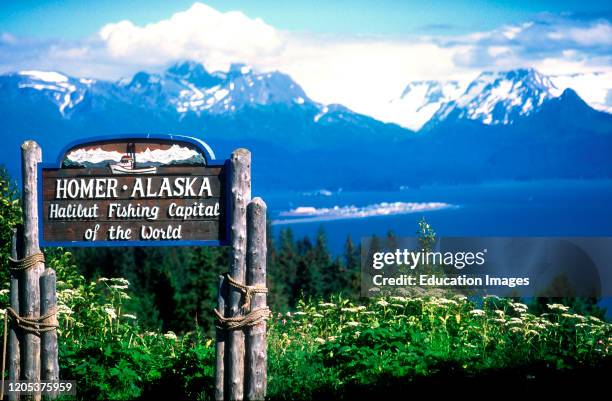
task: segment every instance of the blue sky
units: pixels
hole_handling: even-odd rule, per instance
[[[133,75],[137,71],[161,72],[172,63],[187,59],[201,62],[209,70],[227,70],[231,63],[247,63],[260,72],[275,70],[287,73],[300,84],[311,98],[322,103],[341,103],[356,111],[374,116],[384,121],[396,121],[387,115],[390,102],[398,98],[408,83],[419,80],[456,81],[466,84],[484,71],[499,71],[530,67],[552,77],[559,88],[572,87],[592,106],[612,110],[612,7],[608,1],[383,1],[348,0],[326,1],[157,1],[149,0],[115,1],[22,1],[3,2],[0,11],[0,73],[23,70],[53,70],[75,76],[114,80]]]
[[[402,34],[420,32],[455,34],[481,30],[488,30],[504,24],[515,23],[526,20],[539,13],[571,13],[589,15],[609,15],[612,9],[609,1],[592,0],[550,1],[485,1],[481,0],[461,1],[438,0],[418,1],[376,0],[284,1],[260,0],[256,1],[212,0],[205,3],[220,11],[240,10],[251,17],[258,17],[279,29],[328,33],[377,34]],[[136,24],[141,25],[158,21],[178,11],[185,10],[193,4],[193,0],[156,1],[152,0],[130,0],[126,1],[108,0],[89,1],[77,0],[52,1],[36,0],[4,1],[0,10],[0,30],[14,35],[49,38],[79,38],[95,34],[102,25],[127,18]]]

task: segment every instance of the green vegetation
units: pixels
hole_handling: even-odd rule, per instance
[[[274,399],[319,399],[333,396],[347,399],[392,393],[430,383],[473,380],[512,383],[583,376],[595,372],[591,381],[610,373],[612,355],[612,325],[594,316],[583,316],[565,305],[541,301],[531,309],[515,300],[491,297],[480,300],[461,298],[413,298],[391,297],[359,301],[355,296],[358,281],[359,249],[348,239],[344,258],[330,257],[322,230],[313,243],[307,238],[295,241],[290,230],[281,231],[279,244],[269,241],[270,302],[274,313],[269,322],[269,398]],[[77,380],[78,400],[142,398],[212,399],[214,370],[214,342],[211,337],[212,312],[217,275],[226,270],[228,249],[173,248],[169,249],[124,248],[69,252],[61,249],[45,249],[47,265],[56,270],[58,279],[60,369],[62,378]],[[11,228],[20,222],[20,206],[5,174],[0,174],[0,261],[3,280],[0,295],[0,308],[8,304],[7,260],[10,249]],[[423,241],[431,241],[433,230],[421,223]],[[581,313],[598,312],[590,302],[588,308],[580,307]]]

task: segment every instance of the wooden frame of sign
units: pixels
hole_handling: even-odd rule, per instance
[[[229,161],[216,161],[210,147],[202,142],[190,137],[141,135],[128,137],[100,138],[66,146],[55,165],[41,164],[39,218],[42,246],[127,246],[228,245],[230,237],[228,207],[230,194]]]
[[[259,198],[251,199],[250,151],[243,149],[235,150],[229,160],[217,161],[210,146],[198,139],[184,136],[143,134],[94,138],[66,146],[54,164],[43,164],[41,148],[34,141],[25,141],[22,147],[23,201],[23,229],[14,231],[13,258],[19,259],[11,273],[10,303],[19,315],[52,327],[48,332],[29,332],[19,327],[19,322],[11,321],[8,349],[9,380],[59,381],[56,323],[56,298],[55,273],[39,257],[41,246],[91,247],[106,246],[232,246],[229,274],[239,286],[266,287],[266,204]],[[267,377],[266,322],[264,318],[248,326],[231,329],[218,329],[215,399],[256,400],[265,398]],[[217,309],[222,319],[244,317],[243,303],[245,294],[222,278],[220,283]],[[267,310],[265,293],[258,292],[252,299],[250,309]],[[42,394],[36,393],[25,397],[39,400]],[[9,399],[18,399],[20,395],[11,393]]]

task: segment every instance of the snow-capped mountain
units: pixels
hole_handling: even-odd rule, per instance
[[[277,71],[260,73],[243,64],[232,64],[228,72],[208,72],[202,64],[191,61],[185,61],[174,65],[161,73],[137,72],[133,77],[112,82],[85,78],[77,79],[58,72],[50,71],[23,71],[0,75],[0,86],[7,92],[13,92],[14,96],[47,99],[51,101],[62,118],[72,118],[73,110],[79,106],[84,109],[106,108],[115,103],[127,104],[131,107],[154,109],[158,113],[177,114],[179,119],[216,115],[228,116],[241,110],[274,106],[295,107],[302,108],[314,122],[329,122],[333,116],[357,115],[352,111],[342,106],[345,114],[337,113],[338,105],[324,105],[316,102],[309,98],[301,87],[287,75]]]
[[[456,99],[442,105],[432,118],[429,124],[449,119],[461,119],[478,121],[487,125],[506,125],[511,124],[521,117],[527,117],[535,112],[548,100],[558,97],[562,92],[552,82],[549,78],[532,69],[519,69],[503,72],[485,72],[481,74],[473,81],[468,86],[464,93]]]
[[[48,160],[53,160],[64,144],[89,137],[121,133],[179,133],[198,137],[210,143],[218,157],[227,157],[238,145],[256,149],[262,171],[276,166],[292,177],[284,181],[295,183],[296,167],[306,172],[314,165],[324,167],[331,157],[331,149],[343,148],[355,155],[355,161],[360,160],[359,153],[363,148],[383,150],[388,144],[403,141],[411,132],[394,125],[385,124],[370,117],[356,113],[341,105],[324,105],[311,100],[301,87],[287,75],[279,72],[257,72],[242,64],[235,64],[226,72],[209,72],[199,63],[181,62],[159,73],[142,71],[129,78],[113,82],[101,80],[82,80],[55,72],[29,71],[0,75],[0,135],[6,142],[0,161],[10,165],[18,165],[19,152],[14,151],[25,137],[39,141]],[[287,157],[288,151],[301,156]],[[280,168],[280,161],[290,164]],[[312,152],[307,158],[303,152]]]
[[[19,165],[19,146],[26,138],[40,142],[44,161],[55,161],[63,145],[77,139],[122,133],[178,133],[195,136],[209,142],[219,158],[226,158],[235,147],[248,147],[253,153],[253,178],[267,188],[288,188],[302,190],[313,188],[391,189],[406,184],[477,182],[482,180],[513,179],[612,177],[612,115],[595,110],[587,104],[572,89],[558,90],[547,77],[529,69],[482,74],[467,86],[457,82],[420,81],[409,84],[398,99],[390,104],[405,118],[403,125],[417,128],[424,124],[419,135],[396,124],[388,124],[336,104],[324,105],[313,101],[291,77],[279,72],[257,72],[242,64],[235,64],[226,72],[209,72],[199,63],[181,62],[159,73],[142,72],[116,82],[75,78],[56,72],[24,71],[0,75],[0,137],[4,140],[0,152],[0,162],[16,169]]]
[[[8,78],[16,81],[16,85],[20,89],[32,91],[46,97],[56,105],[60,114],[65,115],[83,100],[86,92],[95,81],[87,78],[78,79],[72,78],[57,72],[28,70],[6,75]]]
[[[150,104],[157,103],[162,96],[164,104],[170,105],[180,114],[192,112],[199,114],[203,112],[214,114],[232,113],[246,106],[254,107],[275,104],[303,104],[307,102],[314,105],[301,88],[288,75],[278,72],[256,73],[249,67],[243,64],[233,64],[227,73],[220,72],[208,73],[201,64],[193,62],[184,62],[173,66],[161,74],[150,74],[143,72],[139,72],[130,80],[121,80],[118,85],[140,98],[140,100]]]
[[[391,121],[409,129],[418,130],[439,110],[442,105],[458,98],[466,87],[457,81],[440,81],[426,80],[424,81],[414,81],[409,83],[405,88],[399,98],[391,100],[388,104],[384,106],[376,116],[380,118],[384,121]]]
[[[612,72],[602,71],[578,73],[551,76],[549,77],[557,88],[563,89],[572,88],[582,99],[589,99],[588,105],[597,110],[604,111],[608,113],[612,113]],[[607,85],[602,85],[602,83],[607,83]]]

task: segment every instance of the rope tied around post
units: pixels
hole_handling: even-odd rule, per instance
[[[24,271],[34,267],[39,263],[44,263],[45,261],[44,255],[42,252],[38,252],[31,255],[25,257],[21,259],[14,259],[9,256],[9,269],[12,271]]]
[[[56,307],[52,308],[49,312],[37,318],[27,318],[19,316],[13,308],[9,307],[6,309],[5,324],[6,329],[8,319],[11,318],[16,322],[17,327],[25,331],[39,335],[42,333],[56,329],[58,325],[56,318],[57,311]]]
[[[8,307],[5,312],[4,321],[3,347],[2,360],[2,376],[0,392],[0,399],[3,399],[4,395],[4,378],[6,362],[6,348],[7,342],[8,322],[10,318],[16,323],[17,327],[25,331],[39,335],[46,332],[54,330],[58,327],[56,316],[57,312],[57,308],[53,307],[48,313],[36,318],[31,318],[21,317],[12,307]]]
[[[216,322],[216,327],[220,329],[232,330],[236,330],[257,325],[262,321],[267,320],[271,314],[269,307],[253,309],[246,315],[225,318],[216,308],[214,311],[217,319]]]
[[[244,295],[244,303],[242,306],[242,310],[250,310],[251,301],[253,294],[262,293],[267,293],[268,291],[267,287],[257,286],[250,286],[242,284],[233,279],[229,274],[230,273],[225,273],[225,277],[227,278],[230,285],[240,290]]]
[[[216,317],[216,327],[220,329],[233,330],[241,329],[247,327],[252,327],[269,318],[271,314],[269,307],[253,309],[250,306],[253,294],[262,293],[267,293],[268,291],[267,287],[257,286],[251,286],[242,284],[232,278],[229,273],[225,273],[224,276],[229,284],[230,285],[239,290],[244,294],[245,301],[242,307],[243,311],[249,310],[249,312],[245,315],[230,317],[223,316],[222,313],[215,309],[214,310]]]

